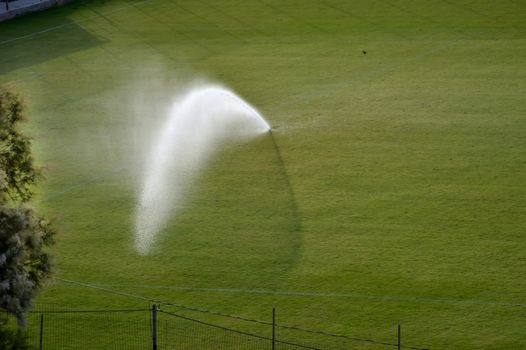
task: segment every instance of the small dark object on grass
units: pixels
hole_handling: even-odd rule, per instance
[[[362,50],[363,54],[365,55],[367,52],[364,50]]]

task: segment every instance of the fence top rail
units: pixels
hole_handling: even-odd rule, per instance
[[[76,310],[31,310],[27,313],[34,314],[59,314],[72,313],[70,314],[79,313],[118,313],[141,312],[150,312],[152,309],[143,308],[137,309],[100,309],[88,310],[84,309]]]

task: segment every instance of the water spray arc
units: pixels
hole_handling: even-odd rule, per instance
[[[207,85],[191,89],[175,100],[169,112],[165,123],[150,151],[143,176],[136,211],[135,234],[135,247],[140,254],[146,255],[159,232],[163,229],[167,222],[181,207],[188,187],[218,146],[228,139],[237,138],[246,139],[272,130],[269,125],[257,110],[230,90],[220,86]]]

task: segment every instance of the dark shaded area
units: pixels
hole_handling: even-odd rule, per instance
[[[293,221],[294,231],[301,231],[302,226],[302,222],[301,217],[297,203],[296,196],[293,188],[284,162],[281,153],[280,149],[276,141],[273,132],[269,131],[271,141],[275,151],[276,163],[278,171],[284,183],[285,190],[288,194],[289,200],[290,211],[294,219]]]
[[[272,159],[271,172],[276,179],[273,188],[269,188],[269,191],[274,191],[274,196],[276,211],[274,219],[281,216],[283,220],[278,220],[277,227],[273,228],[278,235],[274,240],[274,251],[270,254],[272,258],[280,262],[276,266],[280,272],[287,272],[292,270],[296,265],[301,254],[302,238],[302,216],[297,201],[295,192],[291,182],[279,144],[276,137],[272,131],[269,131],[268,136],[265,136],[267,145],[269,142],[273,151]],[[283,279],[279,278],[275,282],[278,286]]]
[[[16,70],[29,67],[46,62],[46,61],[101,45],[104,41],[90,34],[73,21],[67,20],[65,23],[52,27],[17,37],[5,38],[0,38],[0,75]]]

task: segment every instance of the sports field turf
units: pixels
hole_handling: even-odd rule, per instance
[[[85,1],[0,24],[0,83],[16,88],[28,100],[29,125],[38,162],[46,167],[47,178],[34,204],[56,219],[60,231],[55,248],[56,277],[36,300],[36,309],[115,309],[149,306],[132,294],[260,320],[268,320],[275,305],[280,323],[392,343],[396,338],[396,324],[402,324],[404,344],[435,349],[526,349],[526,78],[526,3],[519,0],[488,1],[410,0],[233,1],[190,0],[110,1]],[[133,142],[136,126],[162,115],[162,104],[181,86],[195,78],[226,84],[259,109],[273,127],[273,135],[231,145],[217,154],[194,184],[183,212],[174,217],[149,256],[138,256],[132,245],[138,164],[132,160],[142,144]],[[186,311],[186,315],[250,331],[252,326],[205,314]],[[357,341],[351,344],[356,349],[387,349],[393,347]],[[75,281],[130,294],[124,296],[63,281]]]

